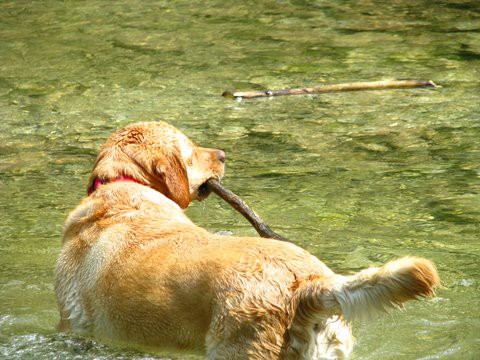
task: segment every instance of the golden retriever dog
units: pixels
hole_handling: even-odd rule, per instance
[[[353,346],[350,324],[354,318],[367,318],[391,308],[400,307],[405,301],[433,295],[439,279],[433,263],[421,258],[406,257],[347,276],[336,274],[317,258],[292,243],[264,238],[215,235],[195,225],[184,213],[191,200],[203,200],[209,193],[206,180],[221,179],[224,174],[225,152],[218,150],[198,147],[176,128],[161,122],[144,122],[130,125],[112,134],[97,157],[88,186],[88,195],[69,216],[64,227],[62,250],[56,265],[55,276],[55,290],[60,312],[59,330],[93,335],[99,339],[149,348],[198,352],[210,359],[339,359],[347,357]]]

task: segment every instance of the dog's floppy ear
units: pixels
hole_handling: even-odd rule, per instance
[[[157,157],[154,169],[155,175],[155,182],[158,187],[162,188],[161,192],[166,196],[178,204],[182,208],[187,208],[190,202],[189,184],[187,172],[184,164],[177,154],[170,154],[166,156]]]

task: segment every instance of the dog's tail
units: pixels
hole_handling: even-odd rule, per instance
[[[326,313],[342,315],[345,320],[350,321],[356,318],[361,319],[371,318],[392,308],[401,307],[404,302],[422,297],[434,297],[436,287],[441,283],[435,267],[429,260],[413,257],[405,257],[390,262],[379,268],[372,267],[361,271],[351,276],[336,275],[329,278],[317,278],[313,277],[300,283],[296,293],[296,313],[294,323],[315,323],[315,319]]]

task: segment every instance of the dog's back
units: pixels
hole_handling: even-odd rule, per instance
[[[301,279],[316,276],[333,277],[333,272],[321,262],[304,250],[292,244],[268,239],[226,237],[213,235],[191,223],[180,208],[170,200],[141,185],[119,183],[103,187],[72,212],[66,223],[63,250],[57,264],[56,275],[56,291],[62,315],[61,329],[93,334],[100,338],[134,343],[151,347],[199,350],[209,349],[211,358],[225,358],[224,352],[235,353],[235,358],[241,358],[241,354],[250,354],[248,358],[265,358],[278,354],[292,341],[286,335],[295,313],[293,297]]]
[[[349,321],[356,317],[365,318],[414,298],[432,295],[438,279],[435,269],[426,259],[404,258],[387,264],[380,268],[371,268],[350,276],[337,275],[316,258],[293,244],[269,239],[225,237],[213,235],[191,223],[178,206],[166,197],[138,184],[113,184],[100,190],[74,210],[66,223],[64,249],[58,263],[56,289],[62,315],[62,326],[78,332],[91,333],[98,337],[152,347],[197,350],[206,349],[211,359],[265,359],[272,358],[295,359],[320,359],[328,354],[333,358],[344,358],[350,353],[353,343]]]

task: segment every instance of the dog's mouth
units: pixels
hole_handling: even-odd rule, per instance
[[[211,193],[212,191],[211,189],[205,181],[198,189],[197,195],[197,199],[201,201],[206,199]]]

